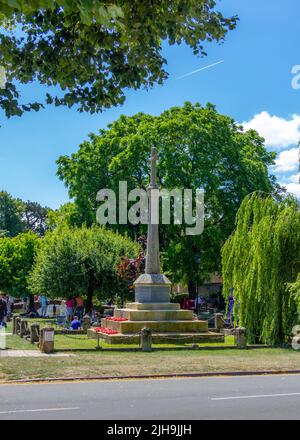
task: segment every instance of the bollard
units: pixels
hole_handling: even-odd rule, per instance
[[[152,350],[152,332],[150,328],[145,327],[141,330],[140,337],[140,342],[141,350],[145,352],[151,352]]]
[[[30,342],[33,344],[37,342],[39,342],[40,332],[40,326],[37,324],[32,324],[30,327]]]
[[[20,321],[20,334],[19,334],[21,338],[22,338],[28,334],[28,322],[26,320],[22,319]]]
[[[216,332],[220,332],[224,327],[223,313],[216,313],[215,316],[215,330]]]
[[[239,327],[235,329],[235,343],[237,346],[237,347],[242,349],[247,348],[246,333],[246,329],[242,327]]]
[[[91,319],[89,315],[85,315],[83,318],[83,325],[82,323],[83,330],[87,332],[87,331],[91,326]]]
[[[19,315],[15,314],[13,316],[13,324],[12,328],[13,327],[12,331],[15,336],[17,334],[16,329],[17,331],[17,326],[16,321],[18,317],[19,319]]]
[[[15,328],[16,333],[15,333],[16,335],[20,335],[20,334],[21,318],[18,316],[17,315],[15,322],[16,327]]]
[[[53,353],[54,351],[54,328],[49,327],[45,327],[40,330],[39,347],[42,352],[47,353]]]

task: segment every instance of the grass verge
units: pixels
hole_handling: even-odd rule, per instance
[[[41,358],[0,358],[0,380],[27,379],[33,378],[78,377],[107,376],[140,375],[173,374],[215,372],[219,373],[227,371],[239,371],[244,372],[256,370],[260,371],[267,370],[282,371],[296,369],[300,369],[300,353],[291,349],[275,349],[240,350],[196,351],[186,350],[145,353],[139,352],[98,352],[94,351],[87,354],[83,353],[74,354],[68,357],[61,358],[57,357]]]

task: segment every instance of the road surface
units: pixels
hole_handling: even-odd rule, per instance
[[[98,381],[69,383],[9,385],[0,385],[0,420],[9,419],[74,419],[135,420],[139,419],[154,420],[218,419],[300,419],[300,375],[219,377],[185,379],[159,380]]]

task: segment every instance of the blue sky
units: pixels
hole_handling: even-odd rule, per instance
[[[6,120],[1,113],[0,144],[0,157],[1,165],[0,188],[9,191],[13,196],[33,200],[54,208],[68,200],[67,190],[56,176],[56,159],[61,155],[70,154],[78,149],[79,144],[88,137],[88,133],[97,131],[123,114],[130,115],[140,111],[156,115],[169,107],[182,104],[186,101],[205,103],[209,101],[215,104],[219,112],[230,115],[238,121],[245,123],[246,128],[253,127],[265,136],[267,146],[279,154],[274,170],[280,182],[300,197],[297,161],[297,143],[300,138],[300,91],[292,88],[292,67],[300,64],[299,39],[300,2],[296,0],[223,0],[218,7],[227,15],[238,14],[240,18],[238,28],[229,34],[223,45],[206,44],[208,56],[203,59],[194,56],[191,49],[185,46],[164,46],[163,53],[168,62],[167,68],[170,76],[163,86],[156,86],[151,90],[128,91],[126,103],[121,107],[110,109],[99,115],[80,114],[74,109],[49,107],[37,113],[33,112],[20,117]],[[41,98],[46,90],[36,83],[21,88],[24,101]],[[177,78],[190,72],[222,60],[224,62],[184,78]]]

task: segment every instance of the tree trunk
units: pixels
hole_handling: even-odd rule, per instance
[[[30,312],[34,312],[34,313],[36,312],[35,308],[34,299],[34,295],[30,294],[29,297],[29,304],[28,311]]]
[[[189,297],[190,299],[194,299],[196,296],[196,287],[195,283],[191,280],[190,282],[189,280],[188,287]]]
[[[87,298],[86,305],[85,310],[86,308],[86,313],[89,313],[92,309],[93,305],[92,303],[94,291],[94,286],[90,284],[87,290]]]

